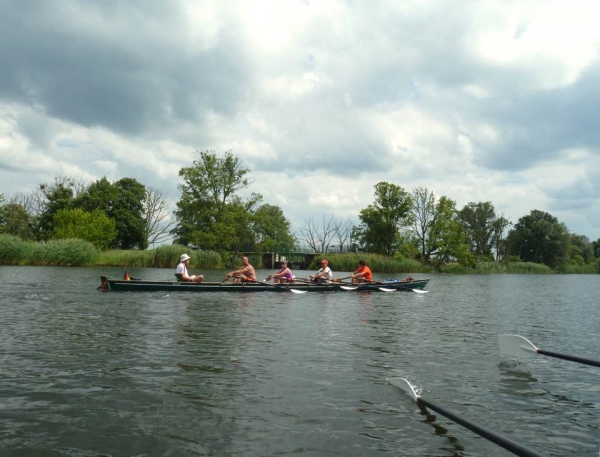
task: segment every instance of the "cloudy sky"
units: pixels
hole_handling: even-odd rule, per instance
[[[600,41],[600,1],[483,0],[479,1],[241,0],[130,0],[124,1],[0,0],[0,193],[28,192],[60,175],[95,180],[105,176],[112,181],[128,176],[163,192],[174,202],[180,198],[178,172],[198,157],[196,150],[232,151],[250,169],[254,182],[249,190],[263,195],[264,202],[281,207],[296,233],[307,219],[321,220],[323,216],[356,221],[359,211],[373,202],[373,186],[382,180],[396,184],[408,191],[420,186],[455,200],[460,208],[469,202],[489,201],[513,223],[534,209],[550,212],[575,233],[600,239]]]

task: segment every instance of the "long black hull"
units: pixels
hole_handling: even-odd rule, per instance
[[[361,284],[335,283],[329,284],[309,284],[305,283],[279,284],[251,283],[229,283],[207,282],[201,283],[170,281],[159,281],[112,279],[102,275],[102,285],[97,289],[107,291],[165,291],[188,292],[288,292],[292,290],[297,291],[316,292],[356,290],[361,291],[380,291],[382,287],[387,290],[391,289],[400,291],[405,290],[422,290],[427,284],[430,278],[422,279],[410,279],[402,281]]]

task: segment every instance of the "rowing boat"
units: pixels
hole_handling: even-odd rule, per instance
[[[375,283],[361,283],[350,286],[340,283],[317,284],[313,283],[297,283],[275,284],[255,282],[229,283],[209,282],[200,283],[164,280],[160,281],[154,281],[138,279],[118,279],[101,276],[101,284],[98,289],[104,291],[166,291],[189,292],[272,292],[301,291],[305,292],[346,291],[350,290],[365,291],[401,291],[406,290],[411,291],[422,290],[427,284],[430,278],[420,279],[409,278],[401,281],[387,281]]]

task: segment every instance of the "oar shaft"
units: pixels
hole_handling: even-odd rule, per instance
[[[458,416],[450,411],[436,405],[425,399],[418,397],[416,402],[446,417],[468,429],[488,440],[500,446],[516,455],[524,457],[540,457],[540,454],[494,432],[479,426],[469,421]]]
[[[600,367],[600,361],[593,360],[574,356],[569,355],[557,352],[549,351],[537,348],[537,352],[540,354],[553,357],[585,364],[593,366]]]

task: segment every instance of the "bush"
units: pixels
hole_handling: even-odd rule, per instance
[[[16,265],[25,264],[30,257],[35,244],[34,242],[24,241],[20,238],[12,235],[0,234],[0,263],[6,265]]]

